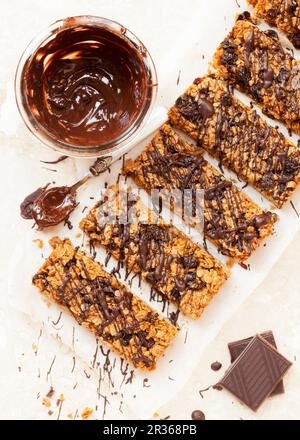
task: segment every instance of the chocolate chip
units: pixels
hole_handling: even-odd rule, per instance
[[[279,73],[276,79],[277,79],[278,82],[283,83],[288,79],[290,75],[290,71],[285,68],[281,68]]]
[[[257,237],[257,233],[255,232],[248,232],[244,234],[244,240],[247,241],[251,241],[255,238]]]
[[[291,42],[292,42],[296,49],[300,49],[300,33],[299,32],[289,35],[289,38]]]
[[[150,349],[155,343],[154,339],[152,338],[147,339],[147,333],[143,331],[139,331],[137,334],[137,336],[139,339],[142,346],[147,348]]]
[[[246,86],[249,82],[251,78],[251,74],[250,74],[249,70],[244,67],[242,67],[237,70],[237,80],[238,84]]]
[[[269,223],[272,217],[272,214],[269,212],[265,212],[265,213],[258,215],[254,218],[254,224],[257,229],[259,229]]]
[[[298,161],[291,157],[284,159],[284,164],[283,169],[284,173],[289,175],[292,174],[293,174],[299,170],[300,166]]]
[[[262,88],[263,84],[261,83],[257,83],[250,87],[251,96],[255,99],[253,100],[255,100],[260,103],[262,102],[262,97],[260,92]]]

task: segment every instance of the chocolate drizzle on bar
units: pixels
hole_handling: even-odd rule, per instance
[[[116,32],[109,30],[106,26],[88,25],[78,25],[60,30],[56,33],[55,38],[48,38],[32,55],[27,62],[22,73],[22,86],[24,90],[24,97],[35,121],[53,138],[68,145],[89,147],[103,145],[116,139],[123,134],[138,117],[142,109],[146,98],[147,84],[147,74],[144,62],[144,57],[134,45],[129,43],[126,38]]]
[[[280,133],[263,121],[257,113],[244,105],[234,97],[225,83],[211,76],[198,80],[194,86],[189,89],[189,93],[185,94],[176,101],[176,107],[170,111],[171,122],[181,127],[184,131],[188,130],[177,116],[176,110],[188,121],[194,124],[198,131],[197,140],[198,145],[208,150],[223,164],[237,173],[240,178],[253,185],[279,207],[290,197],[300,179],[300,151]],[[268,65],[268,59],[264,56],[265,67],[263,72],[265,87],[270,87],[274,73]],[[216,112],[203,115],[202,105],[198,104],[204,100],[209,103]],[[250,43],[247,39],[246,52],[249,45],[253,46],[253,36]]]
[[[247,219],[243,206],[244,196],[237,188],[209,165],[200,152],[195,151],[182,141],[169,126],[164,126],[160,131],[159,135],[143,153],[137,164],[133,165],[132,175],[145,189],[164,188],[168,189],[179,188],[180,190],[191,189],[193,194],[198,190],[205,190],[204,228],[205,236],[216,242],[222,252],[228,255],[232,255],[232,248],[237,248],[240,253],[244,253],[249,256],[252,249],[252,242],[260,237],[260,229],[275,220],[271,212],[260,212]],[[140,167],[140,172],[136,171]]]
[[[282,46],[275,32],[263,31],[246,19],[240,19],[226,39],[222,43],[215,55],[215,66],[218,70],[218,76],[227,79],[234,85],[247,94],[262,107],[263,111],[266,115],[284,122],[292,130],[300,134],[299,75],[299,64]]]
[[[224,387],[254,411],[256,411],[273,391],[291,366],[291,362],[285,358],[271,345],[264,339],[259,336],[255,336],[227,371],[218,385]]]
[[[159,217],[144,206],[138,198],[131,201],[131,208],[135,209],[137,216],[135,220],[125,224],[120,219],[127,207],[117,203],[124,193],[113,186],[110,190],[109,201],[105,195],[102,199],[80,224],[81,229],[96,243],[105,247],[109,254],[113,255],[118,261],[118,266],[114,273],[118,273],[120,266],[126,267],[126,278],[132,272],[148,282],[151,286],[151,297],[155,298],[157,294],[176,304],[182,313],[194,319],[198,319],[214,294],[218,291],[227,278],[228,274],[226,270],[205,251],[172,225],[163,223]],[[114,222],[107,221],[109,213],[114,213]],[[177,319],[177,315],[173,315],[172,320]]]
[[[43,194],[47,187],[47,186],[43,188],[39,188],[32,193],[25,197],[23,201],[20,205],[20,213],[22,217],[23,218],[27,220],[32,220],[33,218],[33,207],[36,200]]]

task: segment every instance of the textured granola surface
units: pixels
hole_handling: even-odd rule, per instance
[[[33,284],[50,299],[67,308],[79,324],[85,327],[93,333],[116,352],[124,359],[138,368],[146,370],[154,370],[156,362],[163,354],[177,334],[177,329],[169,322],[163,319],[146,304],[133,294],[124,286],[117,281],[115,277],[104,271],[101,265],[90,258],[83,252],[74,247],[68,239],[62,240],[55,238],[50,241],[54,250],[33,279]]]
[[[115,258],[125,264],[129,271],[138,274],[144,279],[149,282],[152,288],[176,304],[181,312],[192,319],[198,319],[212,298],[218,291],[229,275],[228,271],[207,252],[198,246],[175,227],[164,223],[137,198],[130,201],[134,208],[137,215],[136,221],[126,224],[112,224],[99,222],[99,210],[109,213],[115,213],[118,219],[122,213],[122,208],[115,201],[114,197],[109,197],[109,201],[105,198],[83,219],[80,225],[83,231],[87,233],[93,241],[104,246]]]
[[[282,46],[275,31],[262,31],[250,21],[249,17],[244,14],[238,18],[234,27],[226,39],[222,42],[214,56],[214,66],[217,70],[217,75],[229,81],[240,90],[249,95],[262,109],[265,114],[286,124],[288,128],[300,134],[300,63],[293,58]]]
[[[204,215],[204,233],[206,238],[215,243],[221,252],[239,261],[246,260],[259,245],[261,240],[273,233],[273,224],[277,217],[270,212],[264,211],[237,188],[232,182],[227,180],[203,158],[203,153],[200,149],[196,150],[194,146],[188,144],[166,123],[134,162],[127,165],[127,172],[133,177],[137,184],[144,188],[148,192],[155,188],[165,188],[169,189],[178,188],[183,191],[187,189],[194,191],[199,190],[205,190]],[[197,227],[197,216],[191,223]]]
[[[176,105],[169,111],[169,118],[171,123],[182,130],[196,140],[199,147],[203,147],[216,157],[219,161],[237,174],[241,179],[255,187],[279,208],[289,199],[300,180],[300,150],[281,134],[262,119],[255,110],[245,105],[234,96],[231,88],[224,82],[212,76],[207,76],[195,80],[194,84],[176,101]]]
[[[259,17],[263,19],[271,25],[276,27],[284,32],[297,49],[300,49],[300,5],[299,0],[248,0],[249,4],[254,5],[255,14]]]

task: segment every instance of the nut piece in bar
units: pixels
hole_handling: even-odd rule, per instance
[[[204,148],[226,166],[233,171],[243,180],[252,185],[272,202],[276,207],[281,208],[286,201],[290,198],[300,181],[300,150],[279,132],[264,121],[255,110],[245,105],[234,96],[231,89],[226,83],[211,76],[207,76],[195,80],[194,84],[177,100],[175,106],[169,111],[169,119],[172,124],[182,130],[196,140],[198,146]]]
[[[214,66],[217,70],[217,75],[222,78],[228,80],[241,91],[249,95],[262,109],[267,116],[285,123],[290,130],[300,134],[300,63],[293,58],[282,46],[275,31],[262,31],[249,20],[245,18],[245,14],[238,18],[233,29],[217,50],[214,57]]]
[[[258,17],[264,19],[269,24],[276,27],[285,33],[296,49],[300,49],[300,4],[298,0],[248,0],[249,4],[253,6],[255,13]]]
[[[114,186],[109,188],[103,198],[80,223],[81,229],[88,234],[93,243],[101,245],[121,263],[125,263],[127,270],[139,275],[151,285],[154,290],[176,304],[183,314],[193,319],[198,319],[213,297],[219,290],[228,277],[230,273],[207,252],[201,248],[175,227],[169,224],[165,224],[157,214],[145,207],[137,196],[124,190],[119,191],[118,187]],[[120,221],[126,211],[126,203],[130,208],[130,217],[128,223],[124,224]],[[110,222],[107,217],[113,214],[116,221]],[[127,202],[123,203],[124,198],[129,198]]]
[[[157,360],[162,356],[177,334],[177,328],[167,321],[163,319],[145,303],[135,296],[113,276],[103,270],[102,266],[90,258],[83,252],[74,247],[68,239],[62,241],[56,237],[49,241],[53,248],[52,253],[37,273],[33,278],[33,284],[50,299],[67,308],[79,324],[85,327],[128,362],[138,368],[149,371],[155,369]]]
[[[264,339],[259,336],[255,336],[237,359],[228,370],[223,378],[217,385],[223,387],[229,391],[254,411],[256,411],[276,387],[292,364],[284,357],[271,345]]]
[[[170,190],[177,188],[182,191],[191,190],[194,195],[199,191],[204,190],[204,236],[214,243],[223,254],[231,257],[238,261],[246,260],[260,244],[262,240],[273,233],[273,226],[277,218],[273,213],[264,211],[243,193],[230,181],[225,178],[203,158],[203,152],[186,142],[166,123],[133,163],[128,162],[126,172],[131,175],[137,184],[149,192],[154,189],[164,188]],[[184,219],[197,228],[199,223],[196,215],[191,219]]]
[[[231,356],[231,363],[233,363],[240,355],[245,349],[252,340],[253,340],[254,336],[243,340],[236,341],[228,344],[229,351]],[[274,336],[272,331],[261,333],[260,336],[276,349],[277,349],[277,347]],[[284,393],[284,388],[283,381],[281,381],[270,395],[271,396],[282,394]]]

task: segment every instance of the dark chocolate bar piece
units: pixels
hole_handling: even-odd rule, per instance
[[[292,364],[264,339],[259,336],[255,336],[245,349],[228,370],[222,380],[217,384],[228,390],[251,409],[256,412],[258,409],[275,388],[282,379]]]
[[[233,342],[228,344],[229,351],[231,356],[231,363],[235,362],[235,361],[245,349],[253,339],[254,337],[253,335],[252,337],[245,339]],[[275,340],[272,331],[268,331],[261,334],[259,335],[275,348],[277,349],[276,341]],[[281,381],[271,394],[270,396],[278,395],[284,393],[284,388],[283,381]]]

